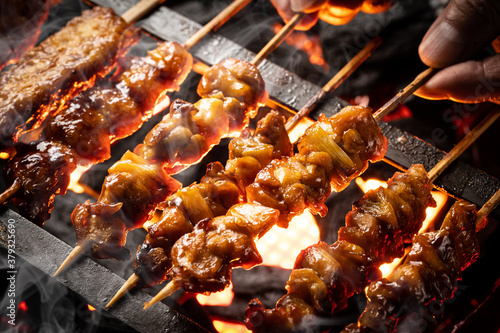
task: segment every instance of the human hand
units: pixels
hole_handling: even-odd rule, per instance
[[[379,13],[388,10],[392,5],[394,0],[271,0],[271,1],[284,21],[287,22],[297,13],[302,12],[307,14],[305,16],[294,29],[301,30],[307,30],[316,24],[318,18],[330,24],[339,25],[347,23],[355,17],[359,11],[362,11],[371,14]]]
[[[492,56],[482,60],[470,60],[500,35],[500,2],[495,0],[452,0],[425,35],[419,48],[419,54],[423,62],[430,67],[443,68],[415,93],[418,96],[429,99],[448,99],[459,102],[474,103],[488,101],[500,104],[500,54]]]
[[[318,19],[318,15],[321,8],[328,0],[271,0],[272,3],[277,10],[282,19],[287,22],[293,18],[297,13],[302,12],[306,13],[302,19],[295,27],[296,30],[308,30],[315,25]]]

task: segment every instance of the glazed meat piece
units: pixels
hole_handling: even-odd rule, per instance
[[[165,97],[166,92],[180,91],[180,86],[191,71],[193,62],[191,54],[179,44],[175,42],[162,42],[154,49],[149,51],[146,57],[124,57],[118,59],[119,66],[118,71],[119,75],[113,79],[112,87],[96,90],[89,97],[104,113],[112,125],[110,130],[112,141],[117,140],[129,135],[140,127],[142,123],[151,117],[155,112],[154,107]]]
[[[235,132],[240,131],[248,125],[249,117],[253,117],[259,105],[265,101],[267,94],[264,89],[264,82],[255,66],[245,61],[229,59],[213,66],[203,76],[198,87],[198,93],[202,98],[195,105],[178,99],[172,103],[170,111],[163,119],[147,136],[143,144],[137,152],[143,158],[153,161],[165,161],[168,173],[176,173],[198,161],[215,145],[219,143],[221,138]]]
[[[369,108],[351,106],[343,109],[337,114],[329,118],[323,116],[305,132],[298,144],[299,153],[292,157],[274,161],[260,172],[247,190],[249,200],[280,210],[280,226],[286,227],[291,218],[303,212],[306,208],[322,216],[327,213],[324,202],[331,192],[331,188],[340,191],[347,187],[351,180],[358,176],[366,170],[369,161],[375,162],[382,159],[387,148],[387,140],[374,120]]]
[[[179,99],[174,101],[171,106],[170,111],[148,134],[145,139],[143,145],[138,148],[138,153],[144,158],[153,161],[164,161],[167,169],[169,173],[175,173],[200,160],[209,150],[213,146],[219,143],[221,136],[227,132],[228,126],[228,120],[227,115],[224,111],[223,103],[220,99],[202,99],[194,105]]]
[[[405,173],[396,173],[388,182],[388,187],[369,191],[363,198],[353,205],[353,210],[346,215],[346,226],[340,229],[338,241],[331,245],[321,242],[305,249],[298,256],[286,287],[288,292],[284,297],[280,299],[274,309],[265,309],[258,300],[253,300],[246,311],[246,325],[255,332],[267,332],[280,328],[281,332],[307,332],[317,330],[321,321],[318,317],[329,315],[344,308],[349,297],[360,291],[380,274],[378,268],[383,263],[387,263],[404,254],[403,240],[410,238],[418,231],[425,216],[425,211],[428,206],[435,204],[431,194],[432,185],[422,165],[414,165]]]
[[[174,245],[171,252],[172,260],[172,268],[168,274],[176,285],[182,287],[185,291],[200,293],[221,291],[229,285],[231,276],[231,268],[236,267],[250,268],[262,262],[254,241],[274,225],[279,214],[278,210],[251,203],[243,203],[231,207],[226,215],[217,217],[213,219],[206,219],[197,224],[192,232],[184,235]]]
[[[16,196],[15,202],[22,215],[40,224],[48,218],[53,207],[51,194],[65,194],[72,172],[77,165],[89,166],[110,158],[111,142],[132,134],[151,116],[158,99],[162,99],[166,92],[177,90],[191,69],[193,57],[181,46],[174,42],[164,42],[144,57],[125,58],[112,80],[101,80],[93,87],[81,93],[70,101],[55,117],[49,119],[40,137],[40,142],[47,142],[53,145],[64,146],[64,160],[72,160],[70,171],[65,163],[40,164],[36,167],[40,169],[46,168],[45,173],[57,175],[57,178],[51,177],[47,179],[33,178],[30,186],[38,182],[37,188],[48,188],[51,195],[41,195],[36,201],[32,201],[32,195],[28,194],[29,190],[21,186]],[[16,181],[17,174],[28,175],[19,170],[22,160],[28,160],[37,154],[43,154],[36,149],[46,147],[43,145],[31,144],[27,149],[17,144],[18,152],[7,165],[6,183],[9,187]],[[19,186],[26,183],[19,181]]]
[[[412,310],[437,300],[442,302],[451,298],[461,277],[462,271],[475,262],[479,254],[479,246],[475,229],[475,206],[465,201],[458,201],[452,207],[446,216],[440,229],[436,231],[415,235],[410,252],[405,258],[403,264],[397,267],[389,277],[372,282],[367,289],[368,303],[365,310],[360,316],[357,324],[352,324],[346,327],[342,332],[393,332],[398,322],[398,318]]]
[[[0,3],[0,47],[2,51],[0,54],[0,70],[6,66],[13,63],[27,50],[34,46],[40,34],[41,27],[47,18],[49,10],[51,4],[51,0],[15,0],[7,2]]]
[[[147,306],[152,304],[167,296],[176,288],[181,287],[192,292],[212,292],[222,290],[230,281],[231,269],[238,266],[249,268],[259,263],[260,255],[256,252],[254,240],[263,235],[276,224],[286,228],[291,217],[302,213],[306,209],[322,214],[326,212],[324,203],[330,192],[330,186],[338,184],[335,180],[342,170],[343,180],[363,172],[367,163],[364,159],[378,160],[382,158],[387,147],[387,141],[372,117],[369,109],[362,107],[348,107],[330,119],[323,118],[308,129],[299,144],[299,152],[294,156],[274,160],[258,173],[254,182],[246,187],[247,204],[235,205],[225,215],[201,221],[192,232],[181,237],[172,248],[172,268],[168,274],[172,281]],[[365,151],[359,146],[362,142],[366,145]],[[360,130],[366,131],[361,135]]]
[[[127,30],[127,24],[110,9],[96,7],[91,10],[84,11],[81,16],[74,18],[62,29],[22,56],[17,63],[8,68],[0,77],[0,120],[1,136],[0,149],[11,146],[19,129],[29,129],[41,123],[49,113],[57,109],[59,101],[67,100],[92,84],[97,77],[101,77],[109,73],[115,63],[116,58],[123,53],[135,42],[137,30],[131,27]]]
[[[182,46],[174,42],[162,42],[155,50],[148,51],[148,55],[144,57],[130,57],[120,58],[120,66],[112,80],[101,80],[92,88],[83,92],[75,98],[52,119],[42,135],[42,139],[63,142],[70,146],[81,158],[81,164],[86,165],[85,160],[93,164],[109,158],[109,147],[111,142],[121,139],[132,134],[148,119],[153,115],[155,105],[164,98],[167,92],[178,91],[182,83],[192,68],[192,57]],[[97,138],[102,135],[102,139]]]
[[[56,195],[63,195],[66,191],[70,179],[70,175],[76,168],[77,162],[72,153],[66,146],[56,142],[40,142],[18,147],[18,154],[11,159],[4,170],[4,174],[9,186],[15,183],[19,185],[22,191],[18,191],[16,195],[12,198],[12,202],[16,205],[23,215],[29,217],[31,221],[40,225],[50,217],[50,212],[53,207],[53,202]]]
[[[179,188],[181,184],[166,174],[161,165],[152,164],[129,151],[109,169],[109,173],[104,182],[100,196],[97,203],[86,202],[77,206],[71,216],[78,240],[77,244],[89,249],[94,258],[115,258],[121,260],[127,259],[130,255],[129,251],[124,247],[128,231],[142,226],[145,221],[151,217],[157,205],[162,202],[172,193]]]
[[[273,110],[259,121],[253,136],[247,128],[240,137],[232,140],[229,145],[230,157],[224,169],[220,163],[216,162],[209,165],[206,174],[201,180],[199,184],[194,184],[175,193],[163,204],[163,211],[160,220],[149,227],[145,242],[139,247],[136,257],[134,272],[139,278],[138,284],[143,287],[150,287],[165,280],[172,263],[170,255],[171,249],[175,242],[183,235],[191,232],[196,224],[205,219],[225,215],[230,207],[244,200],[245,196],[244,188],[252,182],[259,170],[273,158],[288,156],[292,153],[292,147],[285,129],[283,117]]]
[[[260,104],[264,103],[267,98],[267,94],[264,82],[257,68],[250,63],[242,60],[231,59],[227,59],[211,67],[203,76],[198,86],[197,93],[203,98],[215,98],[220,99],[224,102],[224,106],[229,119],[229,129],[230,133],[241,130],[247,126],[249,119],[254,117]]]

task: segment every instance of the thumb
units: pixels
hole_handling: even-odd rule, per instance
[[[440,68],[448,66],[471,58],[496,38],[500,32],[500,1],[494,0],[452,0],[439,17],[438,17],[424,37],[419,49],[419,53],[422,60],[425,64],[431,67]]]
[[[429,99],[449,99],[457,102],[466,103],[475,103],[487,101],[500,104],[500,54],[478,61],[471,60],[447,67],[439,71],[420,88],[414,94],[418,96]]]

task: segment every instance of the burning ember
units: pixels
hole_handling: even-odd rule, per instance
[[[285,42],[289,45],[295,47],[295,48],[305,52],[308,55],[310,63],[322,67],[325,72],[329,72],[329,66],[324,57],[319,36],[313,35],[308,34],[304,32],[294,31],[286,38]],[[273,24],[273,29],[276,34],[283,28],[283,25],[277,22]]]
[[[80,184],[80,180],[82,176],[90,167],[88,166],[77,166],[77,168],[71,174],[70,183],[68,187],[68,189],[76,193],[83,193],[87,190]]]

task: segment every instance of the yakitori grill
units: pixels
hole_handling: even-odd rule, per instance
[[[39,0],[19,2],[11,9],[1,7],[1,41],[10,51],[0,65],[1,164],[3,171],[0,199],[0,267],[5,283],[0,326],[7,332],[466,332],[472,328],[495,333],[500,322],[493,314],[500,300],[498,259],[500,173],[495,131],[500,108],[487,102],[475,105],[421,99],[411,94],[437,71],[419,62],[417,48],[422,37],[446,1],[330,1],[321,12],[319,22],[307,32],[293,29],[301,14],[285,24],[269,0],[179,1]]]

